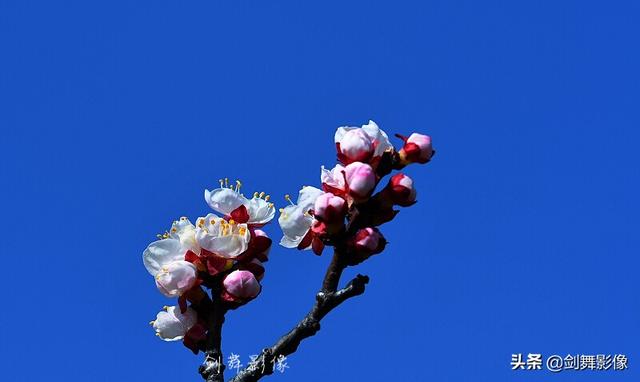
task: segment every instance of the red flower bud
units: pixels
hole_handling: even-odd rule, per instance
[[[359,230],[350,241],[350,243],[359,261],[361,261],[371,256],[379,253],[383,251],[386,245],[386,241],[378,229],[376,228],[367,227]]]
[[[401,160],[406,163],[419,163],[423,164],[428,162],[431,158],[433,152],[431,140],[429,136],[416,133],[412,133],[408,138],[397,135],[406,142],[403,147],[399,152],[399,155]]]
[[[416,202],[416,195],[417,193],[414,187],[413,180],[403,173],[398,173],[391,178],[385,190],[386,193],[394,204],[399,205],[404,207],[412,205]]]

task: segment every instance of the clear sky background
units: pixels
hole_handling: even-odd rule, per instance
[[[221,177],[241,178],[247,191],[267,191],[282,206],[282,195],[319,182],[319,165],[334,165],[333,133],[339,125],[359,125],[373,119],[390,134],[417,131],[432,135],[438,152],[432,164],[407,169],[419,188],[419,202],[382,229],[390,243],[385,252],[346,274],[367,273],[372,280],[366,293],[329,314],[317,336],[306,341],[289,360],[286,372],[268,378],[275,381],[640,381],[639,220],[639,29],[640,6],[635,1],[416,1],[412,2],[332,1],[0,1],[0,212],[3,306],[0,316],[0,381],[199,381],[196,369],[201,360],[180,344],[160,342],[147,324],[169,300],[159,294],[141,262],[143,248],[182,214],[194,219],[209,212],[201,194]],[[226,317],[223,351],[242,355],[243,362],[291,328],[309,310],[330,257],[273,247],[261,297]],[[509,366],[511,353],[574,354],[627,354],[630,369],[623,372],[513,372]],[[279,241],[279,228],[273,223],[267,231]]]

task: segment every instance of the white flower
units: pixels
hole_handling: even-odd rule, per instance
[[[157,314],[156,320],[152,321],[151,323],[156,332],[156,335],[161,339],[165,341],[177,341],[183,339],[187,331],[197,323],[197,313],[190,307],[188,307],[184,314],[180,312],[180,309],[174,306],[166,307]]]
[[[195,237],[201,248],[225,258],[233,259],[247,250],[251,235],[247,223],[239,224],[232,220],[226,221],[225,219],[218,217],[214,214],[208,214],[206,217],[198,219]]]
[[[282,209],[281,214],[278,220],[284,235],[280,242],[281,245],[288,248],[294,248],[298,246],[309,230],[313,222],[313,217],[308,213],[313,207],[317,198],[324,193],[322,190],[310,186],[306,186],[301,189],[297,200],[297,204],[292,204]]]
[[[222,187],[211,191],[207,190],[204,191],[205,200],[212,209],[226,217],[231,218],[240,223],[246,223],[250,225],[263,225],[272,220],[275,215],[275,208],[273,204],[269,202],[269,196],[265,197],[264,193],[255,193],[252,199],[248,199],[239,192],[239,188],[240,182],[235,189],[231,188]],[[244,207],[244,210],[240,207]]]
[[[168,297],[178,297],[193,287],[197,279],[197,272],[196,268],[192,263],[185,261],[176,261],[162,267],[160,271],[155,275],[156,285],[162,294]]]
[[[177,297],[193,287],[197,278],[196,273],[196,267],[192,264],[185,261],[185,254],[190,250],[197,254],[200,254],[200,247],[195,239],[195,228],[186,217],[182,217],[179,221],[174,221],[169,232],[162,235],[163,239],[153,242],[147,247],[143,253],[143,262],[147,271],[156,279],[156,285],[162,294],[168,297]]]

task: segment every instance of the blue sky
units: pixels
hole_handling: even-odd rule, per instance
[[[524,2],[490,1],[337,2],[154,1],[0,1],[0,179],[4,311],[0,316],[0,379],[7,381],[197,381],[196,366],[202,361],[180,345],[160,342],[147,324],[169,300],[159,294],[141,263],[141,251],[179,215],[194,218],[209,212],[201,193],[222,177],[241,178],[247,190],[267,191],[282,205],[283,195],[319,181],[319,166],[334,164],[333,132],[339,125],[359,125],[372,118],[390,134],[420,131],[432,135],[438,154],[432,164],[407,169],[418,185],[419,202],[382,229],[390,243],[385,252],[346,274],[365,273],[372,278],[366,294],[346,303],[324,320],[322,330],[289,359],[287,372],[269,378],[282,381],[368,380],[372,381],[639,380],[640,301],[638,297],[639,125],[640,55],[637,48],[639,6],[636,2],[554,1]],[[308,310],[330,258],[274,247],[260,298],[227,316],[223,352],[240,354],[246,360],[288,330]],[[513,372],[509,365],[511,353],[574,354],[626,354],[631,362],[625,372]],[[273,224],[266,229],[276,240],[281,234]]]

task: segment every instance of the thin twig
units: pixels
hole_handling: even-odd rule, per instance
[[[336,290],[342,273],[346,266],[343,258],[344,254],[336,248],[333,258],[327,270],[321,289],[316,296],[316,302],[309,312],[293,329],[283,336],[272,346],[263,350],[259,357],[250,366],[242,369],[230,382],[253,382],[273,373],[274,368],[279,358],[294,353],[303,340],[316,334],[320,329],[320,321],[332,310],[348,299],[361,294],[365,292],[365,286],[369,281],[368,277],[359,274],[340,290]]]

